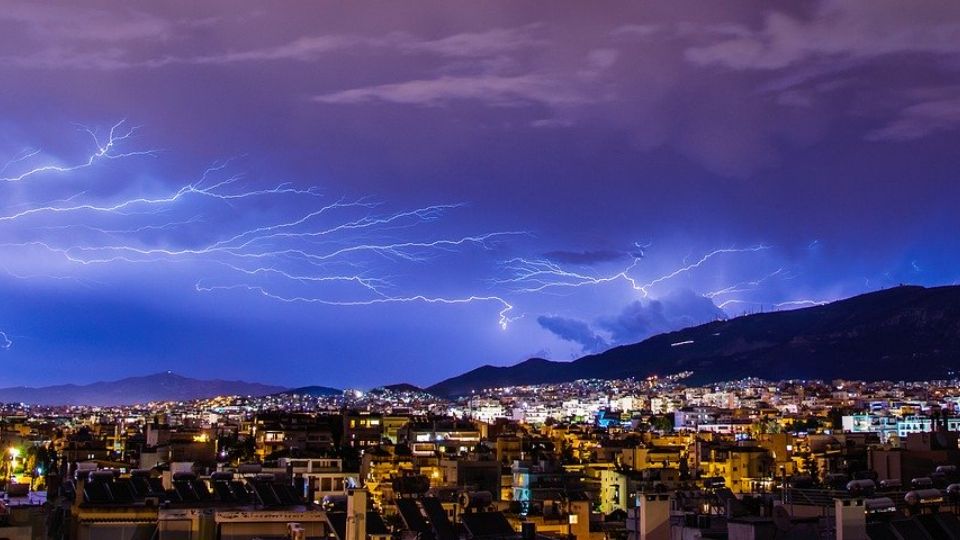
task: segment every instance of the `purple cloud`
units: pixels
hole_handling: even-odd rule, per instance
[[[629,304],[616,316],[602,318],[598,323],[601,328],[609,333],[615,343],[630,343],[640,341],[653,335],[676,330],[719,319],[726,318],[725,313],[713,303],[713,301],[688,289],[677,289],[662,297],[654,300],[636,301]]]
[[[596,352],[604,350],[608,347],[608,343],[600,336],[593,332],[587,323],[583,321],[575,319],[553,316],[541,316],[536,319],[539,325],[563,340],[579,344],[584,352]]]

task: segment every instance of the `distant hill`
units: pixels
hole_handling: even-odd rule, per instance
[[[423,388],[407,383],[399,383],[397,384],[387,385],[382,387],[383,389],[399,393],[403,392],[410,393],[421,393],[426,392]]]
[[[427,390],[438,395],[464,395],[472,390],[510,385],[561,382],[585,378],[607,379],[661,375],[693,371],[691,382],[704,383],[752,376],[776,380],[794,378],[826,379],[845,378],[865,380],[926,380],[951,377],[960,371],[960,286],[933,287],[901,286],[809,308],[749,315],[710,323],[652,337],[639,343],[618,347],[570,362],[556,362],[535,358],[510,367],[484,366],[431,386]]]
[[[34,388],[28,387],[16,387],[0,389],[0,402],[21,402],[39,405],[123,405],[159,401],[185,401],[223,395],[244,395],[257,396],[273,394],[285,389],[281,387],[240,381],[216,380],[202,380],[190,378],[168,372],[138,377],[132,377],[114,381],[100,382],[84,385],[60,385]]]
[[[280,392],[276,395],[294,395],[320,397],[335,396],[339,396],[343,394],[343,390],[330,387],[320,386],[316,386],[314,385],[290,389]]]

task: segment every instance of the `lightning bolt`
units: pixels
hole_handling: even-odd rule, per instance
[[[568,270],[549,260],[533,260],[522,258],[516,258],[506,261],[505,268],[514,274],[514,277],[496,280],[501,284],[519,284],[515,291],[525,293],[536,293],[552,288],[577,287],[599,285],[620,280],[626,281],[638,290],[637,282],[629,273],[639,264],[641,259],[637,257],[624,269],[616,273],[605,276],[597,276]]]
[[[351,307],[413,303],[450,306],[484,302],[497,306],[497,325],[504,330],[516,319],[514,303],[498,293],[503,288],[518,295],[623,282],[646,298],[658,287],[709,264],[713,258],[769,250],[766,245],[714,249],[695,260],[690,255],[669,272],[651,276],[641,264],[653,244],[634,242],[627,263],[606,273],[567,267],[548,259],[517,257],[501,263],[507,276],[489,281],[497,287],[488,294],[477,293],[448,296],[408,290],[383,268],[397,266],[405,276],[410,266],[426,264],[439,257],[474,250],[485,250],[528,233],[519,230],[443,236],[429,233],[427,226],[464,207],[460,204],[438,204],[394,211],[383,211],[383,204],[366,198],[327,200],[317,186],[302,188],[290,182],[252,187],[242,174],[231,174],[233,159],[219,161],[204,169],[197,178],[163,184],[168,187],[130,196],[95,196],[96,189],[79,190],[66,185],[49,186],[39,181],[49,176],[65,175],[120,159],[159,156],[158,150],[126,150],[139,129],[120,120],[101,137],[95,129],[80,128],[93,139],[93,150],[77,161],[40,163],[41,150],[24,149],[0,168],[0,185],[18,183],[24,190],[43,185],[43,197],[28,197],[28,202],[0,209],[0,252],[14,265],[26,255],[42,254],[44,262],[66,266],[67,276],[32,271],[28,276],[78,280],[103,265],[179,264],[190,271],[195,292],[209,294],[230,291],[243,292],[279,302]],[[769,275],[707,293],[710,299],[749,290],[783,273],[781,268]],[[25,278],[28,274],[4,267],[9,276]],[[10,348],[10,340],[2,334],[0,348]],[[791,300],[774,306],[801,305],[802,300]]]
[[[41,150],[28,148],[17,154],[0,168],[0,174],[4,174],[12,166],[27,160],[39,154]]]
[[[101,141],[96,131],[84,126],[80,126],[81,130],[88,134],[93,140],[96,150],[83,161],[70,165],[43,164],[23,171],[13,176],[0,177],[0,182],[19,182],[46,173],[68,173],[93,166],[98,161],[108,159],[118,159],[135,156],[155,156],[158,150],[150,150],[117,152],[115,148],[123,142],[133,137],[139,128],[135,126],[127,126],[124,119],[110,127],[105,141]],[[12,166],[26,161],[40,154],[40,150],[32,149],[23,152],[4,165],[2,172],[6,172]]]
[[[380,304],[420,302],[431,304],[441,304],[452,305],[491,301],[501,304],[502,308],[498,313],[499,317],[498,323],[503,330],[507,329],[509,324],[519,318],[508,316],[515,307],[499,296],[471,296],[460,298],[428,297],[423,295],[407,296],[386,296],[365,300],[336,301],[313,297],[295,296],[284,296],[273,293],[263,287],[244,284],[232,285],[206,286],[198,282],[196,286],[198,291],[208,291],[242,289],[257,292],[266,297],[276,300],[289,303],[310,303],[334,306],[368,306]]]
[[[836,300],[799,299],[767,304],[774,308],[793,307],[808,307],[826,305]],[[762,302],[750,301],[739,299],[729,299],[717,305],[721,309],[733,304],[745,304],[759,306],[766,305]]]
[[[737,299],[730,299],[724,301],[717,305],[718,308],[723,309],[730,305],[735,304],[746,304],[759,305],[759,303],[753,302]]]
[[[717,249],[706,254],[696,261],[654,279],[636,288],[643,293],[644,297],[648,296],[649,289],[654,286],[701,267],[711,259],[719,255],[737,253],[745,253],[763,251],[771,248],[763,244],[745,248],[725,248]]]
[[[344,307],[412,303],[443,305],[490,303],[499,305],[497,325],[503,329],[519,317],[510,316],[515,306],[501,296],[490,294],[449,296],[397,292],[397,285],[371,271],[378,258],[393,264],[423,264],[443,253],[456,253],[466,249],[488,249],[525,231],[507,231],[431,239],[417,229],[461,208],[461,204],[434,205],[393,212],[373,213],[381,205],[366,199],[335,201],[321,206],[313,202],[322,195],[316,187],[301,189],[290,183],[255,189],[242,187],[242,175],[226,175],[230,159],[210,165],[198,179],[161,194],[104,202],[92,199],[85,191],[52,202],[22,205],[0,212],[0,225],[12,236],[30,236],[0,243],[0,249],[46,253],[77,268],[116,264],[195,263],[191,268],[222,268],[227,275],[203,273],[196,278],[194,289],[199,292],[242,290],[283,302],[297,302]],[[153,151],[122,150],[122,146],[137,132],[122,121],[112,126],[103,141],[94,130],[83,128],[93,139],[97,149],[83,160],[67,165],[49,163],[37,165],[0,180],[28,184],[50,174],[64,174],[93,166],[106,160],[157,154]],[[251,207],[257,208],[255,223],[218,221],[195,212],[197,204],[218,211],[214,205],[229,209]],[[21,167],[37,157],[40,151],[24,150],[5,165],[2,172]],[[281,198],[294,199],[297,203],[275,211],[271,201]],[[188,219],[157,219],[167,214],[189,211],[194,215]],[[34,225],[38,218],[58,220],[52,224]],[[121,222],[120,226],[101,226],[104,219]],[[82,232],[82,241],[66,239]],[[213,235],[212,239],[198,242],[197,237]],[[7,269],[10,276],[23,276]],[[410,239],[407,231],[420,237]],[[4,335],[0,345],[9,342]],[[394,237],[403,231],[405,238]]]
[[[170,195],[157,198],[137,198],[126,200],[110,205],[81,204],[62,206],[41,206],[29,208],[12,214],[0,215],[0,222],[19,220],[36,214],[51,213],[67,213],[84,211],[104,213],[124,214],[126,209],[138,206],[149,206],[166,205],[174,203],[187,196],[192,195],[208,197],[225,201],[268,195],[281,195],[288,194],[317,196],[316,188],[302,190],[289,187],[289,184],[281,184],[273,188],[235,193],[220,193],[216,191],[237,181],[239,177],[232,177],[206,188],[201,188],[194,184],[189,184],[180,188]],[[74,197],[65,201],[70,202]]]
[[[692,263],[687,263],[667,273],[645,281],[633,275],[645,255],[643,250],[649,245],[634,244],[640,251],[625,268],[608,275],[593,275],[564,268],[555,262],[543,259],[535,260],[516,258],[506,261],[505,268],[512,273],[512,277],[498,280],[497,283],[513,285],[517,292],[528,293],[540,292],[552,288],[574,288],[599,285],[617,281],[624,281],[646,298],[649,294],[651,288],[701,267],[713,258],[726,254],[756,252],[770,249],[769,245],[759,245],[743,248],[722,248],[711,251]]]
[[[775,277],[779,276],[785,272],[782,267],[757,279],[738,283],[716,290],[705,293],[703,296],[712,299],[721,296],[731,294],[751,291],[762,285],[766,281]]]
[[[828,304],[834,300],[825,300],[803,299],[799,300],[793,300],[776,303],[772,304],[775,308],[786,307],[811,306],[818,306]]]

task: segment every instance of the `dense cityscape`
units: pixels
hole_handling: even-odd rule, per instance
[[[186,402],[160,402],[120,407],[3,405],[0,443],[4,450],[3,534],[10,538],[230,538],[299,535],[345,539],[367,537],[478,538],[529,535],[587,538],[758,538],[865,537],[867,530],[921,528],[937,539],[958,531],[955,511],[960,503],[960,381],[898,382],[740,380],[706,386],[687,386],[685,373],[661,378],[605,380],[488,389],[455,399],[441,399],[410,386],[314,395],[287,393],[257,397],[225,396]]]

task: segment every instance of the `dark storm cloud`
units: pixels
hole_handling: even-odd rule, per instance
[[[960,86],[954,86],[925,92],[914,92],[915,98],[899,112],[897,116],[886,125],[870,132],[866,136],[867,140],[876,141],[906,141],[920,139],[939,132],[948,132],[960,125],[960,97],[956,97],[960,92]]]
[[[538,316],[537,321],[540,326],[564,340],[579,344],[584,352],[597,352],[606,349],[608,346],[607,342],[600,336],[594,333],[590,326],[585,322],[580,320],[555,316]]]
[[[265,382],[299,383],[300,365],[315,365],[333,387],[405,381],[414,362],[422,385],[493,359],[514,359],[546,346],[564,356],[552,333],[581,348],[630,341],[722,315],[698,294],[733,289],[715,298],[732,309],[826,300],[921,277],[926,285],[954,281],[958,265],[956,149],[960,143],[960,4],[950,0],[912,3],[882,1],[554,3],[548,10],[539,2],[388,4],[226,1],[142,3],[92,2],[5,2],[0,12],[0,110],[0,167],[28,147],[61,166],[82,159],[92,143],[74,124],[108,126],[122,117],[142,127],[128,147],[163,149],[155,157],[99,163],[81,176],[44,177],[31,184],[0,185],[0,216],[53,201],[110,205],[127,198],[165,196],[199,177],[210,163],[241,154],[228,173],[240,175],[236,190],[258,190],[282,183],[322,189],[323,198],[382,202],[376,213],[446,203],[466,203],[416,238],[421,242],[499,231],[525,231],[533,234],[479,244],[467,253],[444,249],[397,261],[395,253],[373,253],[357,270],[388,290],[461,297],[504,295],[516,320],[501,331],[497,303],[334,307],[283,302],[241,289],[199,293],[195,277],[223,278],[224,266],[106,263],[79,266],[60,256],[47,268],[36,245],[25,254],[0,253],[9,263],[0,277],[0,353],[58,375],[57,357],[142,373],[139,366],[55,337],[71,331],[96,298],[104,313],[84,321],[104,348],[151,363],[165,342],[172,368],[191,367],[190,342],[204,340],[211,373],[226,366],[258,379],[264,357],[286,363]],[[59,228],[66,216],[31,215],[29,223],[0,221],[0,246],[42,233],[60,245],[115,241],[118,230],[136,230],[137,245],[171,250],[214,241],[249,227],[302,215],[305,203],[282,197],[242,207],[188,196],[163,215],[144,213],[124,217],[79,215],[82,227]],[[654,245],[630,271],[641,282],[652,281],[721,246],[769,244],[769,255],[719,258],[654,286],[657,301],[640,300],[623,309],[624,295],[639,296],[623,276],[605,281],[628,265],[638,239]],[[519,294],[502,262],[514,257],[543,258],[551,266],[538,266],[525,282],[534,289],[557,277],[588,285]],[[189,310],[207,318],[187,332],[173,323]],[[411,240],[410,229],[385,230],[383,241]],[[761,280],[780,267],[796,279]],[[153,230],[160,218],[190,225]],[[523,317],[535,313],[565,313],[566,319]],[[276,336],[237,344],[236,335]],[[292,283],[288,301],[311,284]],[[35,309],[58,315],[38,324]],[[340,238],[310,248],[346,246]],[[33,383],[23,369],[12,383]],[[108,331],[122,321],[123,336]]]
[[[726,317],[725,313],[709,299],[687,289],[678,289],[663,297],[655,300],[636,301],[626,306],[617,316],[601,318],[598,322],[598,326],[610,333],[615,343],[630,343],[642,340],[653,335],[685,328]]]
[[[604,350],[611,346],[638,342],[654,335],[686,328],[714,320],[725,318],[726,314],[714,304],[712,300],[687,289],[680,288],[656,300],[638,300],[627,305],[617,315],[600,317],[595,324],[597,330],[587,322],[579,319],[555,316],[541,316],[536,319],[540,326],[563,340],[579,344],[583,352],[596,352]]]
[[[778,164],[791,145],[806,145],[821,136],[837,105],[824,90],[846,80],[851,70],[901,54],[925,55],[925,61],[950,73],[960,51],[960,10],[954,2],[932,2],[906,7],[897,2],[828,1],[762,10],[748,2],[699,10],[695,17],[683,4],[611,9],[586,18],[572,9],[545,16],[531,4],[517,4],[511,13],[465,8],[476,12],[472,24],[410,25],[411,13],[382,6],[382,17],[358,17],[353,25],[325,28],[296,23],[280,31],[279,16],[254,8],[225,16],[213,2],[198,14],[168,8],[84,9],[71,4],[11,3],[0,16],[0,22],[16,23],[25,39],[0,61],[20,68],[130,70],[183,69],[193,66],[223,66],[241,70],[268,63],[306,64],[341,72],[346,60],[364,72],[364,84],[351,83],[351,76],[328,82],[321,75],[297,90],[323,106],[469,106],[542,108],[541,117],[528,120],[528,127],[565,127],[602,121],[629,131],[641,151],[666,146],[717,173],[741,176]],[[956,104],[949,99],[891,103],[869,140],[916,138],[957,127]],[[304,8],[304,22],[320,13]],[[769,97],[740,99],[758,92]],[[344,9],[366,15],[360,6]],[[899,91],[913,90],[907,82]],[[247,33],[256,26],[256,39]]]
[[[909,5],[893,0],[871,2],[848,0],[827,0],[819,3],[809,3],[809,13],[794,15],[776,10],[767,13],[758,27],[747,24],[729,24],[704,27],[701,32],[715,35],[713,42],[688,48],[685,54],[690,61],[704,65],[716,64],[739,70],[778,70],[806,62],[825,60],[865,62],[880,56],[903,53],[960,54],[960,5],[948,0]]]

